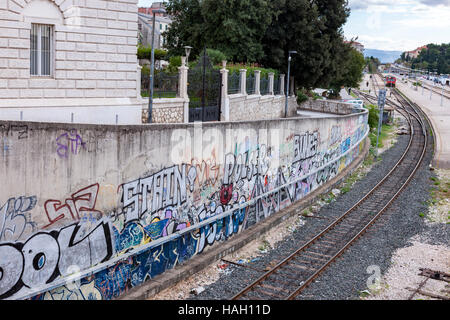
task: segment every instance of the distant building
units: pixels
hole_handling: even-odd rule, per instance
[[[164,10],[166,7],[164,2],[154,2],[151,7],[140,7],[138,8],[138,12],[144,14],[152,16],[153,14],[153,10],[159,9],[163,8]],[[155,13],[155,16],[162,17],[167,17],[167,13],[161,14],[163,13]]]
[[[355,49],[362,54],[364,54],[364,45],[361,44],[361,43],[354,41],[343,41],[348,44],[349,44]]]
[[[405,52],[405,58],[408,58],[413,59],[417,58],[422,50],[427,49],[427,45],[420,47],[412,51],[409,51]]]
[[[151,45],[152,37],[153,16],[141,13],[138,13],[138,27],[140,35],[141,43],[145,46]],[[155,16],[155,48],[161,48],[165,47],[166,41],[165,37],[162,34],[168,30],[172,22],[171,18],[160,16]]]

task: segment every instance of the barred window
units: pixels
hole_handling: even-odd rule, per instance
[[[30,74],[36,76],[50,76],[52,73],[52,69],[53,65],[52,61],[53,57],[53,25],[36,24],[32,24],[31,28],[30,45]]]

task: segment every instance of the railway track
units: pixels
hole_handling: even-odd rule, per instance
[[[377,221],[401,193],[413,177],[422,162],[425,155],[428,141],[425,124],[416,108],[395,90],[395,94],[401,106],[399,111],[403,113],[410,126],[410,140],[400,160],[395,164],[387,175],[370,191],[352,207],[289,256],[261,276],[255,281],[233,297],[233,300],[245,299],[254,300],[269,300],[273,299],[282,300],[293,300],[335,261]]]
[[[444,88],[444,90],[443,91],[438,89],[422,83],[422,86],[427,90],[431,90],[435,93],[439,95],[443,95],[446,99],[450,99],[450,95],[448,90]]]
[[[408,79],[406,80],[411,83],[418,82],[420,82],[422,87],[423,87],[427,90],[430,90],[435,93],[439,95],[443,95],[446,99],[450,99],[450,90],[449,90],[446,88],[445,87],[437,88],[428,84],[424,83],[425,82],[420,80],[412,81]]]

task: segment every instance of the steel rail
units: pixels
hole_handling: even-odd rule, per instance
[[[271,270],[267,272],[232,298],[234,300],[239,299],[251,291],[265,280],[292,260],[300,253],[304,251],[330,231],[347,217],[352,212],[358,207],[382,185],[387,180],[403,161],[410,150],[415,136],[414,127],[411,119],[413,115],[408,111],[409,118],[407,117],[411,130],[410,140],[406,149],[401,158],[383,179],[370,191],[351,208],[332,223],[321,232],[289,256],[282,261]],[[286,299],[292,299],[295,297],[315,279],[353,243],[366,232],[369,227],[375,223],[378,219],[400,194],[411,180],[422,162],[426,151],[427,142],[427,138],[423,123],[414,107],[408,102],[411,108],[416,112],[418,116],[414,116],[422,128],[422,133],[424,136],[423,148],[420,156],[414,168],[406,180],[392,198],[388,202],[378,213],[374,218],[369,221],[360,232],[349,241],[332,257],[325,263],[299,287],[291,294]]]
[[[425,139],[424,143],[424,147],[421,155],[414,169],[405,182],[391,199],[367,225],[354,237],[334,256],[308,279],[306,280],[304,284],[300,287],[292,294],[286,299],[291,300],[294,298],[305,288],[313,281],[333,262],[341,255],[375,223],[387,209],[397,198],[404,189],[410,182],[420,166],[425,155],[427,144],[427,136],[428,135],[424,134]],[[418,121],[422,127],[423,129],[423,123],[420,121]],[[406,154],[406,153],[402,157],[402,161]],[[413,129],[412,125],[410,129]],[[412,138],[413,134],[412,132],[411,136]]]

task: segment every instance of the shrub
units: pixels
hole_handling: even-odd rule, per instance
[[[137,53],[138,59],[146,59],[151,60],[151,47],[149,46],[146,47],[139,45],[137,49]],[[166,58],[168,53],[167,52],[167,51],[160,49],[155,49],[155,60],[162,60]]]
[[[377,107],[377,106],[371,104],[371,105],[368,106],[369,113],[368,122],[370,129],[373,130],[374,128],[378,128],[379,116],[379,111]]]
[[[170,73],[174,73],[178,72],[178,67],[182,66],[181,65],[181,56],[171,56],[169,62],[168,70]]]
[[[261,78],[267,78],[269,73],[274,73],[276,79],[278,77],[280,73],[279,71],[274,69],[266,68],[261,67],[256,64],[245,64],[241,63],[237,64],[229,63],[226,68],[230,71],[229,74],[238,73],[239,75],[240,69],[246,69],[247,71],[247,76],[254,75],[254,71],[256,70],[260,70],[261,72]]]
[[[211,49],[207,49],[207,54],[211,60],[214,66],[215,65],[220,65],[223,60],[227,60],[227,58],[225,54],[218,50]]]
[[[304,92],[303,88],[302,90],[298,90],[297,93],[297,102],[299,105],[307,101],[308,99],[308,95]]]

